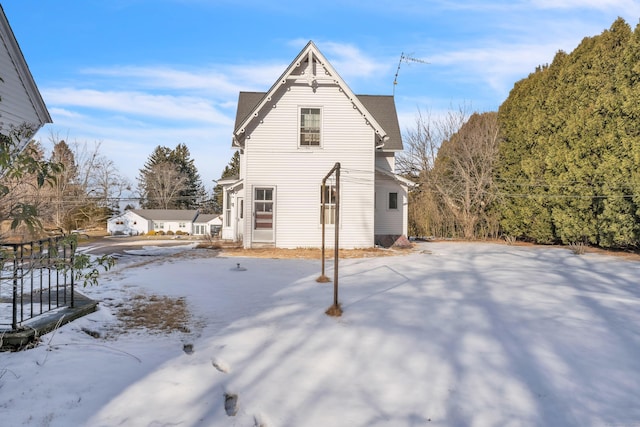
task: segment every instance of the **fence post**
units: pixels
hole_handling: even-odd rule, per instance
[[[75,295],[74,288],[74,275],[75,277],[74,268],[74,263],[75,253],[77,245],[76,241],[72,240],[70,244],[70,249],[71,253],[69,259],[70,257],[70,272],[71,278],[70,276],[71,284],[71,296],[70,307],[73,308],[75,307],[75,303],[74,296]]]
[[[17,319],[18,291],[18,267],[17,250],[17,246],[13,244],[13,281],[12,298],[13,302],[12,306],[12,329],[17,330],[18,323]]]

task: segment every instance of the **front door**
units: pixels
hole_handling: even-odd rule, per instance
[[[254,190],[254,207],[253,212],[254,216],[253,221],[253,242],[274,242],[274,187],[256,187]]]

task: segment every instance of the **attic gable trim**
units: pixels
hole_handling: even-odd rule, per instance
[[[379,124],[374,117],[365,107],[329,62],[317,48],[313,41],[309,41],[307,45],[302,50],[285,71],[269,90],[262,99],[234,131],[233,146],[242,146],[239,138],[245,131],[250,122],[257,117],[262,109],[272,98],[279,86],[286,84],[288,80],[293,78],[304,80],[304,77],[296,76],[292,76],[293,71],[300,66],[306,55],[310,63],[312,63],[314,55],[320,65],[327,69],[330,75],[329,77],[324,77],[312,76],[308,77],[310,85],[313,80],[320,81],[331,80],[339,86],[352,103],[360,112],[363,117],[372,127],[383,142],[388,139],[387,133]]]
[[[45,123],[52,123],[51,117],[37,87],[21,50],[2,7],[0,4],[0,38],[5,45],[9,54],[11,60],[17,72],[18,76],[26,91],[33,108],[41,123],[36,124],[39,128]]]

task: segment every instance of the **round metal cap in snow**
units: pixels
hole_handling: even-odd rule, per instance
[[[240,263],[237,263],[235,268],[232,268],[231,271],[246,271],[247,269],[243,267],[240,266]]]

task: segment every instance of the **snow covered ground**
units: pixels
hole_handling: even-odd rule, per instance
[[[314,281],[320,272],[320,261],[203,257],[190,244],[178,249],[141,248],[137,255],[122,259],[118,267],[104,275],[100,286],[86,289],[87,295],[102,301],[100,310],[43,337],[39,347],[25,352],[0,354],[0,424],[4,426],[435,426],[639,426],[640,417],[640,263],[601,255],[575,255],[566,249],[446,242],[421,244],[412,255],[340,260],[340,298],[344,311],[342,318],[330,318],[323,313],[332,304],[333,286]],[[189,331],[165,334],[139,330],[113,336],[116,309],[139,294],[184,298],[192,315]],[[101,333],[101,338],[94,338],[82,329]],[[185,344],[193,345],[193,352],[184,351]]]

